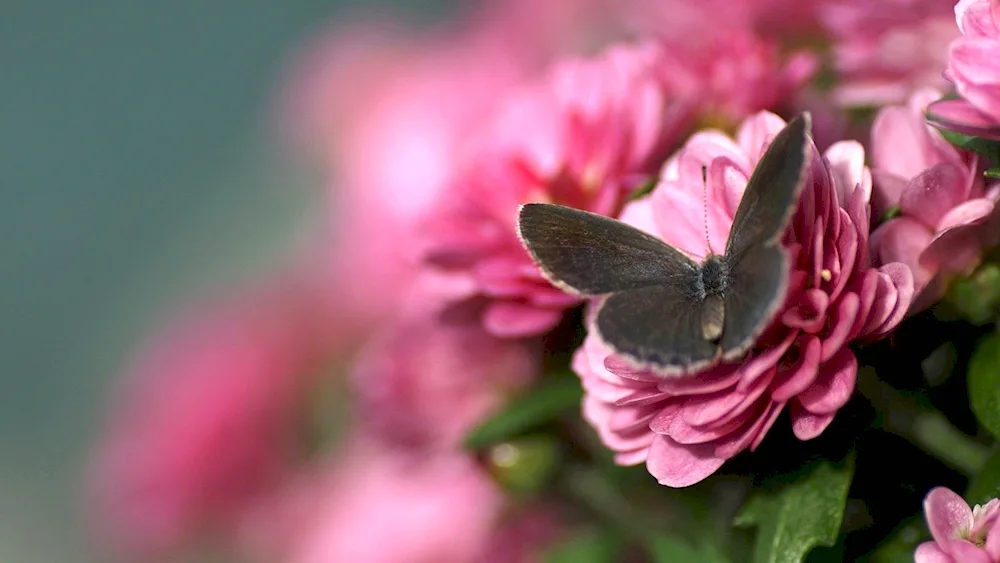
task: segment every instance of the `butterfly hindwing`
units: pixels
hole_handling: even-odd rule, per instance
[[[708,365],[718,358],[720,352],[719,345],[702,338],[701,302],[691,292],[692,280],[682,283],[674,283],[641,288],[614,294],[605,300],[598,311],[596,325],[601,338],[618,352],[643,367],[648,367],[663,375],[679,375]]]
[[[620,221],[592,213],[558,205],[537,203],[523,205],[520,210],[518,228],[521,239],[547,278],[559,287],[577,294],[592,296],[669,283],[675,278],[685,278],[699,266],[681,253],[658,239]]]

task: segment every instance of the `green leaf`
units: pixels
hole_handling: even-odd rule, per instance
[[[1000,310],[1000,265],[993,263],[987,263],[980,267],[969,276],[956,279],[950,284],[945,299],[952,304],[961,317],[978,326],[984,326],[995,321]]]
[[[965,494],[965,498],[972,504],[984,504],[991,499],[1000,497],[1000,447],[996,447],[992,453],[975,477],[970,482]]]
[[[815,463],[794,475],[783,476],[780,486],[768,489],[760,489],[755,492],[736,518],[736,526],[756,526],[758,530],[753,559],[755,563],[796,563],[801,561],[814,546],[833,546],[837,539],[854,470],[853,455],[840,462],[822,461]]]
[[[914,552],[919,544],[927,538],[922,517],[914,517],[907,521],[896,529],[888,539],[882,541],[876,550],[867,558],[870,563],[912,563],[914,559]]]
[[[540,491],[547,486],[560,462],[561,455],[560,444],[556,438],[543,434],[521,437],[514,440],[497,444],[489,448],[487,458],[489,470],[496,480],[507,490],[516,494],[532,494]]]
[[[995,165],[1000,165],[998,161],[998,156],[1000,156],[1000,143],[982,138],[965,135],[949,130],[940,128],[944,126],[938,126],[939,131],[945,139],[954,145],[964,150],[975,152],[988,158]]]
[[[651,193],[658,183],[658,177],[654,176],[647,179],[634,190],[628,197],[629,202],[644,198],[646,196]]]
[[[996,437],[1000,437],[1000,373],[1000,333],[993,333],[980,340],[970,360],[968,370],[968,390],[970,401],[970,405],[979,422]]]
[[[579,380],[574,376],[566,376],[550,377],[540,386],[521,396],[510,401],[506,408],[471,431],[466,437],[463,444],[466,449],[479,450],[497,443],[512,439],[532,429],[555,420],[565,413],[578,409],[582,398],[582,390]]]
[[[695,547],[676,537],[664,535],[660,535],[647,542],[647,547],[654,562],[659,563],[687,562],[694,563],[727,563],[728,560],[725,555],[712,546],[705,544]]]
[[[544,563],[614,563],[619,561],[619,552],[623,544],[622,539],[607,531],[600,532],[593,531],[577,535],[550,548],[543,555]]]

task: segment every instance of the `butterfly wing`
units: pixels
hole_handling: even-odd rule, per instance
[[[665,374],[679,374],[710,362],[719,356],[718,345],[705,340],[702,335],[700,299],[693,293],[701,267],[679,251],[660,240],[622,222],[588,212],[550,204],[528,204],[521,207],[518,230],[522,240],[547,278],[559,287],[577,294],[592,296],[610,294],[599,306],[595,326],[602,339],[618,353],[640,365]]]
[[[788,259],[780,241],[795,209],[805,182],[809,164],[810,148],[809,142],[810,116],[806,113],[794,119],[775,137],[752,174],[737,210],[727,244],[725,260],[729,275],[729,283],[725,293],[725,321],[721,343],[725,359],[733,359],[746,351],[782,305],[787,288]]]
[[[669,283],[698,270],[699,266],[680,252],[660,240],[618,220],[576,209],[552,204],[534,203],[521,206],[518,225],[519,236],[547,279],[564,290],[579,295],[594,296]]]
[[[704,339],[702,329],[701,301],[691,294],[692,280],[685,282],[679,282],[635,289],[611,295],[601,305],[597,315],[596,328],[602,340],[637,365],[667,376],[689,373],[714,363],[720,356],[719,344]]]

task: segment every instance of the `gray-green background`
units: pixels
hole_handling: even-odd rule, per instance
[[[281,171],[267,115],[284,65],[301,40],[347,12],[394,4],[423,19],[442,7],[444,1],[252,0],[176,0],[172,2],[7,0],[0,3],[0,399],[0,561],[16,563],[98,561],[87,549],[78,525],[78,484],[81,465],[101,418],[108,386],[128,351],[163,312],[203,288],[252,270],[284,246],[307,205],[306,193]]]

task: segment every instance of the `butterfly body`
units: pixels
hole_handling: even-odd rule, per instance
[[[618,220],[575,209],[551,204],[528,204],[521,207],[518,225],[520,238],[547,279],[569,293],[600,298],[594,326],[600,338],[633,364],[667,378],[690,373],[743,356],[784,304],[789,266],[781,238],[799,198],[808,168],[808,113],[791,121],[774,139],[751,176],[733,220],[724,255],[709,254],[700,264],[665,242]]]

